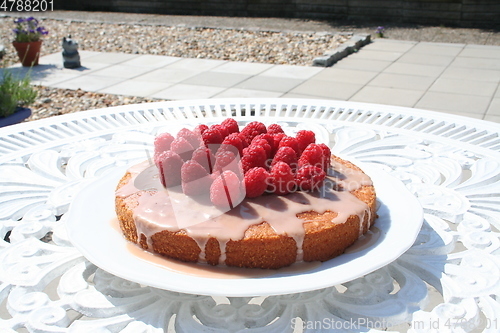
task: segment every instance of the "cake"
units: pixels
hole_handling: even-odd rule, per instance
[[[200,125],[193,130],[183,129],[175,136],[164,132],[155,138],[155,162],[145,161],[129,168],[117,185],[115,200],[116,212],[124,237],[145,250],[180,261],[252,268],[277,269],[297,262],[326,261],[341,254],[371,227],[376,217],[376,194],[370,178],[357,166],[332,154],[326,145],[316,143],[314,133],[306,130],[299,131],[295,137],[286,135],[279,125],[266,126],[259,122],[251,122],[240,130],[235,120],[228,118],[220,124],[210,126]]]

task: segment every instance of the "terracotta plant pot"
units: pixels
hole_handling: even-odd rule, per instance
[[[28,67],[34,66],[38,65],[38,64],[42,42],[41,40],[33,42],[13,42],[13,46],[14,46],[17,52],[19,58],[23,66]]]

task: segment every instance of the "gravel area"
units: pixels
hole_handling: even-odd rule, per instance
[[[48,54],[62,51],[61,41],[64,36],[71,35],[79,44],[80,50],[108,52],[117,52],[135,54],[149,54],[182,57],[254,62],[277,64],[310,65],[315,57],[321,55],[326,51],[338,46],[349,38],[349,34],[321,32],[316,33],[292,32],[261,31],[238,29],[222,29],[195,27],[163,26],[131,24],[114,24],[50,20],[43,20],[43,24],[49,31],[49,35],[44,38],[42,53]],[[7,63],[12,64],[18,61],[10,44],[12,23],[12,18],[0,18],[0,29],[3,33],[1,42],[5,45],[9,54],[6,59]]]
[[[313,59],[327,51],[337,47],[347,40],[351,34],[347,33],[313,32],[294,32],[264,31],[252,29],[242,29],[191,27],[116,23],[79,22],[67,20],[44,19],[41,24],[50,32],[44,39],[41,55],[45,55],[62,51],[61,41],[64,36],[71,35],[79,44],[80,50],[137,54],[149,54],[193,58],[198,58],[307,66],[312,64]],[[42,87],[37,87],[39,94],[37,101],[32,105],[33,114],[30,120],[79,111],[127,104],[159,101],[154,99],[124,96]],[[0,42],[5,46],[7,53],[3,60],[3,68],[18,63],[18,58],[10,42],[12,37],[12,17],[0,18],[0,28],[2,35]]]

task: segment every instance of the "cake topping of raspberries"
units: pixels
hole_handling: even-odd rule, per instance
[[[212,203],[219,208],[228,210],[233,208],[240,203],[244,196],[244,192],[242,188],[242,182],[234,172],[230,170],[226,170],[217,177],[213,182],[210,188],[210,198]]]
[[[306,130],[298,131],[295,137],[286,135],[279,124],[272,124],[266,127],[263,123],[256,121],[251,122],[241,129],[235,119],[229,118],[219,124],[199,125],[192,130],[185,128],[179,131],[175,137],[167,133],[163,133],[156,137],[154,158],[163,186],[168,187],[182,185],[183,193],[189,196],[209,196],[212,203],[222,209],[230,209],[239,204],[244,197],[253,198],[269,193],[283,195],[296,191],[316,191],[322,186],[331,162],[331,150],[326,144],[316,144],[314,132]]]
[[[173,141],[171,145],[170,150],[176,153],[185,161],[186,161],[192,158],[191,157],[193,150],[194,150],[192,145],[183,137],[179,137]]]
[[[212,171],[213,166],[215,162],[215,158],[211,151],[211,150],[204,146],[202,146],[193,151],[192,160],[196,161],[197,162],[202,166],[203,166],[208,173],[211,173]]]
[[[242,167],[244,172],[246,172],[252,168],[257,167],[266,167],[267,155],[265,150],[262,146],[256,145],[251,145],[243,150],[243,156],[241,157],[241,161]]]
[[[201,146],[203,143],[202,137],[200,133],[197,133],[190,130],[186,128],[182,128],[178,133],[177,136],[178,140],[179,138],[183,138],[195,149]]]
[[[286,146],[284,146],[279,148],[274,157],[271,164],[271,167],[275,165],[278,162],[284,162],[287,164],[294,170],[298,167],[297,166],[298,161],[296,152],[290,147]]]
[[[326,176],[325,172],[322,168],[313,165],[307,164],[299,169],[295,177],[297,185],[301,190],[307,191],[318,190]]]
[[[216,144],[220,144],[222,143],[224,138],[218,128],[211,127],[211,128],[206,129],[202,134],[202,138],[205,144],[205,145]]]
[[[219,149],[224,149],[228,147],[228,146],[232,146],[236,148],[241,156],[242,156],[243,152],[243,148],[245,148],[241,139],[238,134],[238,133],[235,132],[230,134],[223,140],[222,145]]]
[[[307,164],[315,166],[323,167],[323,151],[319,145],[314,143],[310,143],[305,149],[299,159],[298,164],[299,168]]]
[[[193,132],[196,133],[196,134],[201,136],[203,133],[204,132],[209,128],[208,126],[204,124],[199,124],[201,125],[196,126]]]
[[[298,145],[301,154],[304,151],[308,145],[312,143],[315,143],[315,136],[314,132],[307,130],[300,130],[299,132],[298,130],[296,137]]]
[[[273,166],[270,171],[270,175],[268,183],[268,191],[280,195],[284,195],[295,191],[296,182],[294,174],[290,166],[284,162],[279,161]]]
[[[163,152],[166,151],[170,150],[171,144],[174,140],[175,139],[171,134],[167,133],[163,133],[155,137],[154,144],[154,149],[155,155],[158,155]]]
[[[284,133],[284,132],[281,126],[277,124],[272,124],[267,127],[267,133],[272,134],[280,133]]]
[[[174,152],[170,150],[168,150],[158,154],[155,159],[155,163],[159,171],[160,175],[160,179],[164,187],[169,187],[176,186],[181,184],[181,169],[184,162],[179,155]]]
[[[299,146],[297,141],[296,138],[288,136],[286,136],[282,138],[279,143],[278,149],[282,147],[289,147],[293,149],[296,153],[297,156],[300,156],[301,151],[299,150]]]
[[[235,133],[239,133],[240,132],[238,123],[237,122],[237,121],[232,118],[226,118],[221,124],[221,126],[223,126],[229,134]]]
[[[263,147],[266,153],[266,159],[272,158],[272,148],[268,141],[265,139],[261,137],[258,136],[253,139],[251,144],[249,145],[252,146],[258,146]]]
[[[193,196],[200,195],[207,192],[210,187],[212,183],[212,179],[209,174],[204,167],[197,162],[193,160],[189,160],[182,165],[181,170],[182,189],[185,195]]]
[[[269,177],[269,173],[262,167],[255,167],[247,171],[244,176],[244,183],[246,191],[246,197],[251,198],[261,196],[266,190],[268,185],[266,181]]]
[[[327,172],[329,167],[331,163],[331,151],[329,147],[326,144],[322,143],[318,146],[322,149],[323,155],[323,163],[322,167],[325,172]]]
[[[227,166],[236,161],[236,155],[233,151],[229,150],[220,150],[215,156],[215,163],[213,168],[213,172],[218,172],[220,173],[224,171]]]
[[[244,127],[240,133],[241,137],[245,138],[245,139],[249,145],[255,136],[263,133],[267,133],[267,131],[266,127],[263,123],[256,121],[252,122],[251,122]]]

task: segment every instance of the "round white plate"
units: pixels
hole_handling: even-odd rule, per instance
[[[281,272],[263,277],[248,277],[228,279],[210,278],[183,274],[149,262],[133,254],[129,249],[129,244],[111,222],[116,216],[114,208],[115,188],[126,169],[122,168],[94,182],[80,191],[74,199],[69,211],[66,221],[68,236],[75,247],[90,261],[102,269],[119,277],[145,285],[177,292],[202,295],[242,297],[289,294],[325,288],[352,280],[372,272],[392,262],[412,246],[420,230],[423,220],[423,210],[416,198],[408,191],[402,182],[386,173],[372,167],[359,165],[372,178],[377,194],[379,206],[377,213],[379,215],[370,242],[364,236],[357,241],[369,244],[360,247],[355,251],[348,250],[343,254],[304,272]]]

